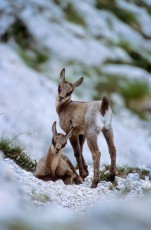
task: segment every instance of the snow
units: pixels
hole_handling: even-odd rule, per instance
[[[80,77],[82,68],[88,70],[91,77],[86,78],[80,89],[80,98],[73,94],[73,100],[90,100],[93,92],[89,92],[94,82],[97,83],[94,71],[96,67],[108,76],[118,75],[128,79],[139,79],[151,85],[150,74],[143,69],[128,64],[133,62],[126,51],[118,46],[119,42],[124,42],[150,60],[150,51],[151,45],[149,37],[151,33],[151,18],[146,9],[139,7],[133,3],[117,0],[119,6],[135,14],[139,23],[141,31],[148,39],[143,38],[142,34],[121,21],[111,12],[96,9],[94,0],[80,1],[72,1],[73,6],[84,19],[86,25],[75,24],[65,19],[65,14],[62,9],[69,1],[63,0],[60,7],[52,1],[32,0],[28,1],[16,0],[0,0],[0,7],[1,11],[0,18],[0,36],[5,33],[15,20],[16,16],[23,21],[39,49],[45,49],[50,56],[45,72],[41,73],[30,68],[20,59],[19,54],[13,39],[8,44],[0,43],[0,132],[3,137],[11,139],[17,137],[22,144],[26,146],[28,152],[32,158],[37,160],[47,152],[51,139],[51,127],[53,122],[57,120],[57,129],[59,130],[58,118],[55,109],[55,100],[60,71],[65,65],[68,78],[74,83]],[[18,223],[26,229],[47,230],[52,228],[71,229],[101,229],[126,229],[151,229],[150,214],[151,210],[150,206],[151,196],[146,197],[146,191],[150,193],[151,183],[149,175],[142,181],[137,174],[130,174],[124,179],[116,177],[115,185],[109,182],[101,181],[96,189],[90,189],[93,173],[91,153],[85,143],[84,150],[84,156],[89,166],[89,175],[82,185],[64,185],[61,180],[54,182],[44,182],[36,178],[29,172],[23,170],[9,159],[0,159],[0,230],[7,230],[14,226]],[[149,123],[145,126],[141,120],[124,107],[123,99],[116,95],[112,95],[116,102],[116,113],[113,113],[113,129],[117,154],[117,164],[123,165],[151,167],[151,144]],[[101,153],[101,168],[104,163],[110,163],[110,159],[107,146],[104,138],[101,134],[98,141]],[[75,164],[75,159],[69,142],[64,151]],[[117,65],[104,63],[108,60],[121,61],[126,64]],[[144,0],[148,6],[151,4],[150,0]],[[146,199],[140,200],[144,195]],[[75,79],[70,78],[75,75]]]
[[[151,29],[150,25],[151,23],[151,19],[146,9],[139,7],[138,7],[135,5],[131,3],[127,2],[123,0],[117,0],[117,2],[118,6],[122,8],[123,9],[127,10],[129,12],[133,13],[133,16],[134,14],[137,20],[138,20],[141,27],[142,32],[147,36],[151,37]]]
[[[51,126],[50,119],[54,120],[57,119],[55,113],[55,102],[51,98],[53,94],[53,99],[56,91],[56,85],[50,80],[45,81],[45,76],[39,75],[30,69],[27,68],[13,51],[4,45],[0,45],[1,61],[0,65],[1,67],[1,88],[0,92],[1,102],[1,113],[3,113],[0,118],[0,132],[7,138],[13,135],[18,135],[20,140],[24,137],[23,143],[33,150],[33,156],[40,154],[41,148],[41,142],[37,140],[39,140],[43,135],[43,139],[48,139],[45,141],[50,141],[51,131]]]
[[[48,202],[59,207],[63,207],[68,210],[73,211],[76,213],[85,211],[87,209],[92,206],[98,201],[103,198],[106,197],[109,199],[116,197],[116,192],[114,192],[109,188],[113,185],[109,182],[103,182],[96,188],[98,189],[90,189],[91,182],[92,178],[92,168],[93,167],[89,168],[90,174],[82,185],[68,185],[68,186],[63,183],[63,181],[59,180],[55,182],[49,181],[50,182],[45,182],[36,178],[32,175],[32,173],[21,170],[20,167],[15,164],[10,160],[6,159],[8,160],[5,160],[6,165],[12,169],[15,173],[17,178],[21,185],[24,191],[28,194],[33,198],[37,196],[37,201],[39,196],[39,202],[35,201],[36,205],[40,204],[40,197],[42,201],[43,199],[41,198],[45,196],[48,197]]]
[[[128,65],[124,64],[119,65],[113,64],[115,65],[111,64],[107,64],[105,65],[101,68],[101,69],[103,73],[108,74],[112,76],[113,75],[119,76],[130,80],[140,80],[148,82],[150,85],[151,83],[150,74],[146,71],[138,67],[132,67]]]
[[[91,189],[89,188],[92,177],[92,167],[89,167],[90,174],[83,184],[79,185],[64,185],[61,180],[54,182],[51,181],[47,182],[42,181],[36,178],[29,172],[24,171],[12,161],[9,159],[2,160],[2,157],[0,160],[0,171],[1,175],[0,184],[0,229],[4,230],[8,230],[10,226],[15,226],[19,223],[23,228],[43,230],[54,229],[69,229],[75,227],[80,230],[83,229],[97,229],[97,226],[108,227],[107,229],[120,229],[122,223],[122,229],[127,229],[127,225],[134,227],[129,229],[135,230],[134,225],[136,225],[136,229],[145,222],[150,228],[151,224],[150,219],[150,194],[146,199],[140,200],[148,190],[150,193],[151,185],[151,180],[140,180],[138,174],[129,174],[125,180],[116,176],[116,185],[113,185],[109,182],[101,181],[96,189]]]
[[[43,202],[46,205],[54,205],[58,207],[61,207],[65,209],[75,215],[75,214],[84,213],[90,211],[90,207],[92,207],[104,200],[108,201],[117,199],[120,193],[125,191],[127,194],[125,199],[130,199],[143,196],[143,190],[151,190],[151,184],[150,180],[143,181],[139,179],[139,175],[137,173],[133,174],[133,173],[128,174],[127,179],[120,179],[124,185],[124,189],[120,187],[118,181],[117,184],[117,189],[111,182],[101,181],[96,189],[92,189],[90,188],[93,175],[92,166],[89,166],[88,171],[89,169],[89,175],[86,179],[83,184],[77,185],[64,185],[63,181],[59,180],[55,182],[50,181],[46,182],[38,179],[34,177],[32,173],[24,171],[11,160],[8,159],[4,160],[5,166],[13,171],[18,182],[25,193],[29,195],[29,196],[33,201],[34,205],[42,205]],[[117,176],[117,180],[119,180]]]

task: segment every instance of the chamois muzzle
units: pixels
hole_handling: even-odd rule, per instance
[[[61,101],[66,98],[63,98],[65,97],[60,96],[59,95],[59,100]]]
[[[61,144],[58,143],[55,147],[56,152],[58,153],[62,148]]]

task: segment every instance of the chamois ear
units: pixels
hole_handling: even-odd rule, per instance
[[[66,137],[67,139],[71,137],[72,136],[73,126],[72,126],[68,133],[67,132]]]
[[[53,136],[57,134],[56,125],[56,121],[55,121],[52,126],[52,130]]]
[[[83,81],[83,77],[80,78],[80,79],[76,81],[73,85],[73,89],[74,89],[79,86],[80,86]]]
[[[60,73],[60,79],[61,83],[65,81],[65,68],[63,68]]]

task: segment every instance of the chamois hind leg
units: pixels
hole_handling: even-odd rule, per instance
[[[93,162],[93,168],[94,172],[93,179],[92,183],[91,188],[96,188],[98,183],[99,183],[100,179],[100,160],[101,154],[98,147],[97,140],[97,136],[94,136],[94,134],[89,134],[91,135],[87,135],[87,140],[88,146],[92,154]]]
[[[74,136],[73,135],[70,139],[70,141],[74,151],[74,155],[77,161],[78,166],[79,170],[79,173],[80,175],[83,179],[87,177],[87,172],[85,172],[82,160],[82,156],[81,149],[78,137]]]
[[[102,131],[107,143],[110,155],[111,161],[110,173],[110,177],[111,181],[114,181],[116,173],[116,149],[114,144],[113,133],[112,129],[111,128],[109,129],[103,129]]]
[[[82,156],[81,154],[82,158],[82,160],[84,169],[88,176],[89,172],[88,174],[88,168],[87,170],[88,167],[84,159],[83,152],[83,147],[85,140],[85,136],[83,135],[79,135],[79,141],[81,149]]]

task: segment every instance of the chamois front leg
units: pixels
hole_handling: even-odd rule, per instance
[[[81,154],[82,152],[81,157],[82,155],[82,161],[84,169],[87,174],[87,177],[89,173],[87,167],[88,169],[88,167],[84,159],[83,154],[83,147],[85,140],[85,136],[83,135],[79,135],[79,141],[81,149]]]
[[[97,137],[92,135],[91,133],[90,137],[88,134],[87,139],[88,146],[92,154],[93,161],[93,165],[94,173],[93,180],[91,186],[91,188],[96,188],[98,183],[99,183],[100,179],[100,160],[101,154],[98,147],[97,141]]]
[[[116,149],[114,144],[113,133],[112,128],[108,129],[103,129],[102,131],[108,145],[108,147],[110,155],[111,160],[110,175],[110,180],[113,181],[115,180],[116,172]]]
[[[87,173],[84,169],[82,159],[82,155],[79,141],[78,137],[74,136],[73,135],[70,139],[70,141],[74,151],[74,155],[77,161],[78,166],[79,170],[79,173],[80,175],[83,179],[87,177],[88,174]]]

